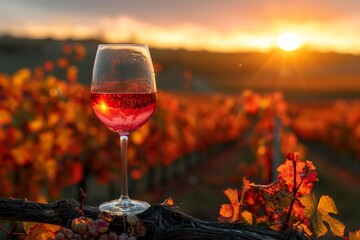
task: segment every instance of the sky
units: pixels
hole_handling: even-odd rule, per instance
[[[50,37],[58,39],[77,38],[99,38],[106,42],[138,42],[147,44],[152,47],[167,48],[183,48],[193,50],[203,50],[229,52],[236,51],[259,51],[266,52],[278,46],[278,38],[283,33],[291,33],[297,37],[301,46],[321,51],[329,51],[345,53],[360,54],[360,0],[299,0],[295,1],[285,0],[187,0],[101,0],[0,0],[0,33],[14,36],[36,38]]]

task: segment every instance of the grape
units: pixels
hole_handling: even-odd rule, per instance
[[[98,228],[96,224],[94,222],[92,223],[88,226],[88,230],[90,234],[90,235],[94,236],[98,236],[99,234]]]
[[[96,236],[91,235],[89,231],[87,231],[83,236],[84,239],[89,240],[95,240],[96,238]]]
[[[135,225],[139,220],[135,214],[130,214],[126,216],[126,220],[128,224],[133,225]]]
[[[81,235],[85,234],[88,228],[88,227],[85,222],[81,222],[76,225],[75,226],[73,229],[75,232]]]
[[[126,233],[122,233],[119,237],[119,240],[128,240],[128,235]]]
[[[57,233],[54,240],[65,240],[65,235],[63,233],[59,232],[60,233]]]
[[[87,226],[91,219],[84,219],[84,217],[80,217],[82,218],[76,218],[72,220],[71,224],[71,228],[74,232],[79,234],[81,235],[85,234],[87,230]]]
[[[67,239],[71,239],[72,238],[74,234],[72,230],[70,229],[64,228],[63,227],[62,232],[65,236]]]
[[[103,211],[99,213],[98,218],[101,219],[105,220],[109,222],[112,222],[114,217],[110,214],[107,212]]]
[[[120,239],[121,235],[120,236],[119,238],[118,235],[114,232],[110,232],[109,235],[109,240],[120,240],[118,239],[122,240],[126,240],[121,238]],[[127,236],[125,233],[126,237],[127,237]]]
[[[98,238],[98,240],[109,240],[109,236],[108,235],[103,233],[104,234],[101,234]],[[118,239],[116,236],[116,240]]]
[[[74,233],[73,238],[70,240],[84,240],[84,239],[80,234]]]
[[[55,240],[137,240],[137,236],[130,236],[125,233],[121,233],[120,236],[115,232],[109,230],[110,222],[103,218],[99,218],[95,220],[82,216],[72,220],[70,225],[71,229],[66,228],[62,228],[56,235]],[[135,215],[131,215],[127,220],[129,224],[135,224],[139,222],[139,219]]]
[[[109,226],[109,222],[105,220],[101,219],[96,219],[95,222],[99,233],[103,233],[107,232]]]

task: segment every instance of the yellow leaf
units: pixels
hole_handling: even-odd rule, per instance
[[[326,228],[324,224],[322,223],[325,221],[329,224],[330,228],[330,229],[335,236],[343,237],[344,235],[345,226],[342,222],[337,219],[330,216],[329,213],[333,213],[337,215],[338,211],[334,202],[329,196],[322,196],[319,201],[318,208],[317,206],[318,218],[318,224],[321,225]],[[325,231],[324,234],[326,233]]]
[[[338,211],[334,202],[333,199],[328,196],[322,195],[317,205],[317,197],[313,194],[307,194],[300,199],[301,203],[304,207],[304,211],[305,217],[309,218],[312,222],[314,230],[318,237],[325,235],[328,231],[327,227],[325,226],[324,222],[328,222],[327,223],[330,227],[331,232],[336,236],[343,237],[344,235],[345,226],[342,222],[337,219],[330,216],[329,213],[337,214]],[[316,204],[317,208],[315,209]]]
[[[330,227],[331,232],[336,236],[343,237],[344,235],[345,226],[342,222],[337,219],[330,216],[329,213],[333,213],[337,215],[338,211],[334,202],[329,196],[325,196],[323,195],[320,199],[317,208],[317,213],[314,219],[313,218],[314,229],[318,237],[321,236],[325,235],[328,231],[327,227],[325,226],[324,222],[327,222]]]
[[[349,240],[360,240],[360,229],[355,232],[349,232]]]
[[[30,79],[31,75],[31,73],[30,69],[26,68],[23,68],[17,71],[17,72],[13,74],[12,79],[12,83],[16,86],[22,86],[26,81]]]
[[[301,203],[304,207],[304,214],[306,218],[311,219],[312,219],[316,212],[317,200],[316,195],[312,193],[313,194],[307,194],[300,197],[300,201]]]
[[[253,217],[251,212],[247,211],[242,211],[241,214],[241,216],[243,219],[247,224],[252,225],[253,223]]]
[[[48,117],[48,123],[49,127],[53,127],[59,122],[61,117],[59,113],[57,112],[52,112],[54,113],[50,113]]]
[[[67,79],[71,82],[76,82],[78,78],[78,68],[75,66],[70,66],[67,70]]]
[[[297,228],[300,232],[301,231],[305,232],[308,236],[312,236],[313,234],[313,232],[309,229],[307,225],[303,223],[298,222],[292,225]]]
[[[40,130],[43,126],[43,121],[42,116],[41,118],[40,116],[36,118],[32,121],[28,123],[28,126],[31,131],[32,132],[36,132]]]
[[[39,134],[39,143],[41,151],[45,153],[50,152],[52,150],[54,143],[54,133],[51,131],[47,131]]]
[[[137,146],[139,146],[143,143],[150,133],[150,130],[147,124],[136,131],[133,132],[131,136],[131,139],[133,143]]]

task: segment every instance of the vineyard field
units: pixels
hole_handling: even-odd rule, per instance
[[[285,55],[275,50],[269,53],[257,53],[253,52],[243,53],[221,53],[201,51],[189,51],[181,49],[176,50],[168,49],[157,49],[149,47],[157,70],[157,83],[160,89],[174,91],[217,92],[235,94],[247,88],[260,92],[282,91],[286,98],[290,100],[314,100],[319,101],[337,98],[355,98],[359,96],[360,86],[359,76],[360,72],[360,56],[348,54],[325,53],[308,51],[300,56]],[[50,39],[20,39],[9,37],[0,37],[0,72],[14,73],[22,67],[34,68],[47,60],[57,58],[61,54],[61,48],[64,43],[80,43],[86,48],[87,52],[82,61],[77,63],[79,70],[79,82],[88,85],[91,80],[91,71],[97,46],[100,42],[96,40],[72,41],[73,40],[62,41]]]
[[[235,208],[247,201],[249,211],[242,211],[254,218],[259,208],[250,204],[255,199],[260,200],[264,212],[268,214],[266,221],[276,223],[283,220],[281,228],[288,227],[289,221],[305,220],[304,204],[300,199],[313,191],[319,195],[331,195],[338,207],[339,217],[351,231],[357,230],[359,221],[360,181],[360,71],[356,65],[360,60],[359,56],[316,53],[300,59],[309,68],[300,76],[290,61],[280,69],[289,67],[290,71],[285,73],[273,69],[282,61],[279,53],[272,52],[267,55],[255,53],[236,53],[232,54],[151,49],[153,57],[158,86],[156,111],[149,122],[129,136],[128,159],[130,196],[156,204],[171,197],[181,210],[195,217],[220,221],[245,220],[245,216],[236,216]],[[119,139],[117,135],[103,126],[95,116],[90,103],[90,83],[93,59],[98,41],[90,40],[80,42],[66,41],[17,39],[1,37],[0,45],[0,196],[22,198],[32,201],[54,201],[64,198],[78,199],[80,187],[86,191],[86,204],[96,206],[105,201],[119,197],[120,183]],[[295,212],[291,219],[286,216],[286,208],[269,207],[264,192],[276,190],[285,195],[284,199],[291,203],[289,209]],[[327,72],[311,66],[310,57],[331,70]],[[258,62],[261,58],[271,59],[263,70]],[[234,195],[242,199],[234,201]]]

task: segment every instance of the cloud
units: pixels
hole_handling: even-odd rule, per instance
[[[13,0],[7,2],[0,10],[0,32],[27,37],[51,37],[63,39],[70,38],[101,38],[112,42],[139,41],[156,47],[177,48],[229,51],[266,51],[273,47],[279,34],[287,31],[294,32],[301,37],[308,45],[324,51],[333,50],[345,52],[360,53],[360,36],[355,29],[360,29],[360,1],[352,1],[348,0],[340,1],[330,0],[326,2],[304,0],[300,2],[286,2],[278,0],[267,2],[257,0],[251,1],[227,0],[223,1],[207,0],[189,1],[135,0],[131,1],[115,0],[98,1],[93,0],[61,1],[35,0]]]

